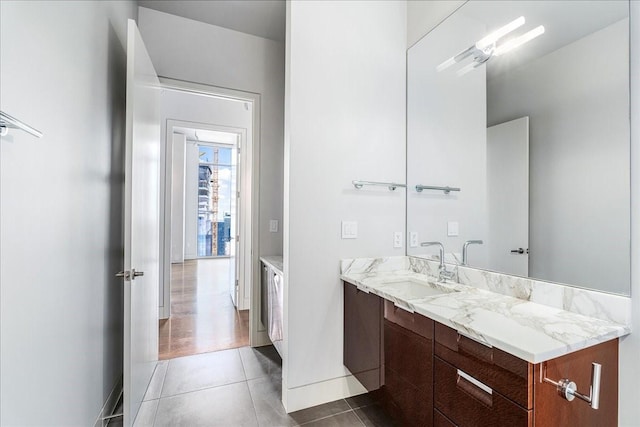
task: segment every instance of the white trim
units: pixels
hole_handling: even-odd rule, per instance
[[[368,392],[353,375],[349,375],[303,386],[291,389],[288,389],[283,381],[282,396],[282,402],[287,413],[289,413],[329,402],[362,394]]]
[[[252,160],[249,170],[251,175],[250,186],[250,198],[246,199],[250,201],[250,228],[245,234],[248,239],[249,244],[245,246],[249,255],[251,273],[248,278],[251,291],[249,297],[250,305],[249,320],[250,346],[260,346],[270,343],[266,331],[259,331],[259,325],[260,283],[259,241],[260,237],[259,229],[260,199],[260,163],[261,119],[261,94],[249,92],[162,77],[158,77],[163,88],[208,96],[252,102],[253,106],[252,141],[247,141],[247,145],[251,144],[252,152]],[[161,307],[162,312],[165,307]]]

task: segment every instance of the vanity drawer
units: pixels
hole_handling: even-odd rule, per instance
[[[417,313],[412,313],[395,306],[392,301],[384,300],[384,318],[387,320],[430,340],[433,340],[434,336],[434,321]]]
[[[532,425],[532,410],[526,410],[517,405],[494,390],[486,390],[474,383],[472,376],[460,373],[458,369],[446,362],[436,357],[434,363],[434,396],[435,408],[444,414],[450,421],[460,426],[508,426],[512,427]]]
[[[431,389],[433,378],[433,341],[420,336],[402,327],[385,319],[384,324],[384,357],[385,377],[398,376],[418,388]]]
[[[457,427],[453,422],[443,415],[440,411],[436,410],[434,410],[434,427]]]
[[[533,365],[501,350],[487,346],[462,335],[453,329],[436,322],[435,327],[435,355],[447,362],[477,379],[528,410],[533,408]]]

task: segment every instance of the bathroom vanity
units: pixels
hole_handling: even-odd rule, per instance
[[[629,328],[611,321],[593,318],[457,283],[437,283],[435,278],[409,270],[344,274],[344,364],[369,392],[379,399],[385,410],[402,425],[430,426],[476,426],[617,425],[618,403],[618,337],[629,333]],[[577,392],[593,399],[591,404],[576,397],[571,402],[559,394],[556,383],[565,379],[576,384]]]

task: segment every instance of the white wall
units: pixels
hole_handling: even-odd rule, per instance
[[[261,94],[260,163],[260,255],[282,254],[282,233],[269,233],[269,219],[282,220],[283,152],[284,58],[284,45],[277,42],[141,7],[139,11],[139,27],[152,60],[159,76]]]
[[[336,399],[353,393],[356,388],[345,377],[348,373],[343,365],[343,292],[339,274],[340,258],[398,255],[404,255],[404,248],[393,249],[393,232],[404,230],[404,191],[367,187],[357,191],[350,182],[355,179],[404,183],[405,171],[405,92],[406,12],[405,3],[396,1],[354,2],[295,1],[288,3],[286,71],[287,75],[285,155],[285,240],[284,261],[285,283],[285,344],[283,402],[288,411]],[[358,239],[341,240],[341,220],[358,220]]]
[[[407,57],[408,70],[407,121],[407,233],[418,232],[418,242],[437,241],[443,243],[446,253],[461,254],[465,240],[487,239],[486,130],[486,69],[484,65],[462,76],[457,75],[458,67],[453,66],[442,71],[437,71],[438,65],[479,40],[485,33],[486,25],[461,15],[452,18],[436,28],[408,50]],[[473,265],[481,267],[486,265],[487,245],[472,247]],[[427,190],[418,193],[414,187],[419,185],[458,187],[462,191],[445,194],[441,191]],[[438,255],[438,247],[423,248],[419,247],[408,247],[408,255]],[[459,236],[448,236],[448,222],[458,223]]]
[[[20,131],[12,131],[0,141],[1,174],[0,225],[0,325],[0,425],[40,425],[89,426],[94,424],[104,402],[122,371],[122,280],[113,276],[123,265],[122,217],[124,149],[126,52],[126,19],[137,16],[134,2],[1,1],[0,6],[0,109],[45,132],[41,140]]]
[[[418,41],[432,29],[445,19],[459,7],[464,4],[467,0],[432,0],[428,1],[422,0],[407,0],[407,46],[410,47]]]
[[[184,261],[185,257],[185,204],[186,144],[186,136],[178,133],[173,133],[173,142],[171,176],[172,193],[171,202],[171,263],[180,263]],[[164,137],[166,139],[166,132]]]
[[[640,389],[638,385],[640,381],[640,365],[637,358],[640,353],[640,259],[638,255],[640,251],[640,89],[640,83],[637,78],[631,78],[631,85],[631,197],[631,246],[632,254],[631,261],[632,334],[621,340],[619,360],[620,361],[619,420],[621,426],[637,426],[640,415]],[[640,76],[640,2],[632,1],[630,10],[631,30],[630,39],[631,65],[630,76]]]
[[[629,288],[630,260],[628,256],[629,246],[629,148],[628,93],[629,71],[627,67],[629,51],[628,40],[629,19],[624,19],[520,67],[490,79],[487,84],[487,126],[498,124],[523,116],[530,116],[530,241],[529,275],[540,279],[585,286],[616,293],[627,293]],[[594,56],[594,51],[603,53]]]

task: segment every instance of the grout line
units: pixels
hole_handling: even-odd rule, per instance
[[[261,424],[257,414],[258,413],[253,395],[253,394],[251,391],[251,389],[248,384],[248,380],[245,380],[250,399],[251,399],[252,405],[254,412],[255,417],[256,419],[256,423],[257,423],[259,427]]]
[[[241,353],[239,349],[239,347],[237,350],[238,352],[242,367],[244,376],[246,381],[248,381],[248,377],[247,376],[245,364]]]
[[[160,401],[160,399],[157,399],[157,402],[153,418],[152,423],[152,427],[155,427],[157,417],[159,409]]]
[[[167,365],[162,379],[162,383],[160,389],[159,397],[158,399],[162,398],[162,392],[163,392],[166,379],[169,370],[170,360],[165,364]]]
[[[355,415],[360,422],[363,426],[366,426],[366,423],[365,425],[364,420],[362,420],[354,408],[353,411]]]
[[[314,422],[327,419],[335,416],[344,414],[350,412],[354,412],[354,413],[360,422],[362,422],[357,415],[353,409],[350,409],[345,411],[339,412],[329,415],[315,419],[314,419],[299,425],[302,426],[307,425]]]
[[[245,380],[234,381],[227,383],[217,385],[213,386],[209,386],[193,390],[186,391],[171,395],[165,396],[161,396],[160,399],[165,399],[180,396],[187,394],[193,393],[216,388],[222,387],[230,385],[242,383],[246,383],[247,382],[246,378]]]

